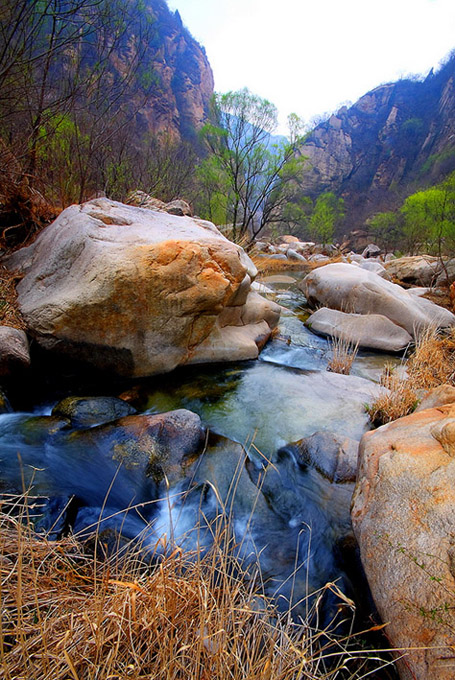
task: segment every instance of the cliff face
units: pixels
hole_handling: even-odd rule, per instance
[[[152,27],[153,39],[144,52],[147,63],[147,69],[153,73],[154,85],[136,117],[139,125],[146,126],[151,133],[168,132],[172,135],[188,139],[204,122],[214,87],[213,74],[204,50],[183,25],[178,11],[172,14],[163,0],[145,0],[154,20]]]
[[[400,205],[404,197],[418,188],[438,181],[455,168],[455,58],[452,58],[437,74],[431,73],[424,81],[404,80],[378,87],[365,95],[350,108],[344,107],[314,129],[300,151],[309,160],[302,186],[305,193],[314,197],[327,190],[344,197],[351,228],[362,224],[368,216],[382,210],[389,210]]]
[[[119,13],[119,21],[125,22],[126,26],[121,38],[109,53],[110,85],[122,82],[118,87],[120,105],[131,119],[140,139],[145,134],[167,133],[174,139],[194,140],[196,132],[205,121],[214,87],[213,74],[203,47],[199,45],[182,23],[179,13],[170,11],[165,0],[127,0],[124,7],[124,14]],[[95,63],[99,57],[95,48],[85,56],[88,64]]]

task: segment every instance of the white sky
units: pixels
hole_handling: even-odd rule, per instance
[[[313,0],[168,0],[169,8],[179,10],[183,22],[194,36],[205,48],[214,73],[216,91],[223,92],[247,87],[253,92],[272,101],[279,109],[281,122],[280,131],[285,132],[286,116],[293,111],[308,121],[316,115],[334,111],[347,101],[354,101],[373,87],[410,74],[426,73],[455,47],[455,0]]]

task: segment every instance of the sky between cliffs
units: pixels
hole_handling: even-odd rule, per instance
[[[179,10],[183,22],[194,36],[205,48],[214,73],[216,91],[223,92],[247,87],[255,93],[272,101],[280,111],[280,132],[286,133],[286,116],[293,111],[309,122],[312,117],[337,110],[343,103],[355,101],[369,90],[383,83],[393,81],[410,74],[425,74],[455,47],[455,0],[321,0],[167,0],[170,8]]]

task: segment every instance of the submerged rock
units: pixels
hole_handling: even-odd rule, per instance
[[[70,444],[96,451],[101,457],[121,466],[137,478],[138,486],[148,477],[158,484],[166,479],[173,484],[184,476],[184,467],[188,464],[191,457],[198,454],[204,438],[204,432],[199,415],[185,409],[178,409],[174,411],[152,415],[135,415],[127,416],[116,421],[87,430],[76,432],[68,438]]]
[[[184,408],[153,415],[130,415],[113,422],[83,430],[68,431],[69,420],[53,416],[34,417],[17,414],[2,416],[0,427],[1,478],[18,491],[31,487],[35,496],[76,497],[82,505],[99,506],[108,500],[111,507],[122,510],[134,503],[152,502],[156,497],[165,479],[173,483],[183,478],[187,467],[202,450],[205,432],[198,415]]]
[[[30,332],[42,346],[84,360],[104,369],[128,376],[145,376],[172,370],[178,365],[213,360],[217,361],[256,358],[262,345],[279,319],[280,307],[265,299],[260,306],[250,292],[250,285],[257,272],[251,260],[240,247],[225,239],[213,224],[195,218],[175,216],[145,208],[128,206],[106,199],[96,199],[80,206],[75,205],[64,210],[55,222],[44,229],[32,245],[13,254],[5,261],[8,267],[21,270],[25,275],[18,285],[18,302]],[[241,308],[236,324],[231,330],[219,324],[222,313],[233,308]]]
[[[424,329],[430,327],[449,327],[455,325],[455,315],[443,308],[423,298],[410,294],[399,286],[383,279],[374,273],[349,264],[335,263],[319,268],[308,274],[299,285],[310,305],[320,305],[345,312],[365,315],[378,314],[386,317],[395,324],[403,328],[414,338]]]
[[[348,437],[344,437],[330,432],[320,431],[284,447],[278,452],[278,458],[285,451],[291,453],[299,464],[313,467],[330,481],[338,483],[355,481],[357,469],[359,442]]]
[[[416,677],[420,680],[454,680],[455,613],[452,605],[455,577],[455,407],[448,405],[412,414],[365,434],[360,445],[358,481],[354,495],[351,515],[354,529],[360,548],[362,561],[375,603],[383,621],[388,623],[386,633],[394,646],[403,650],[400,678]]]
[[[52,415],[67,418],[70,420],[72,427],[79,428],[86,428],[106,423],[136,413],[135,409],[124,400],[113,397],[67,397],[56,405],[52,411]]]

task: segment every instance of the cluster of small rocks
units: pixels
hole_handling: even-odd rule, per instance
[[[313,263],[317,262],[324,263],[329,262],[331,258],[338,256],[340,252],[336,246],[332,244],[323,245],[310,241],[301,241],[296,237],[289,235],[281,236],[279,244],[275,244],[265,241],[257,241],[255,244],[255,250],[262,256],[266,256],[273,260],[294,261],[297,263]]]
[[[138,207],[142,207],[156,211],[163,212],[178,216],[193,216],[193,212],[189,204],[185,201],[181,199],[175,199],[170,202],[166,203],[156,198],[152,197],[148,194],[139,190],[135,190],[129,194],[126,200],[126,204]]]

